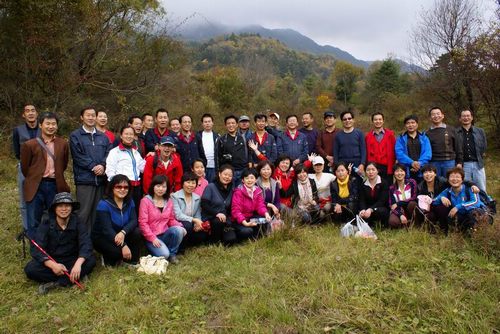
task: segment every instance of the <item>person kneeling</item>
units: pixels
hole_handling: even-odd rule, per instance
[[[24,270],[28,278],[42,283],[39,287],[39,294],[46,294],[49,289],[61,286],[67,286],[88,275],[95,266],[96,262],[93,254],[91,241],[85,225],[79,222],[77,216],[73,211],[79,209],[79,203],[74,201],[69,193],[64,192],[56,194],[49,210],[49,217],[44,219],[37,229],[34,241],[56,261],[51,260],[36,247],[32,247],[32,260],[27,264]],[[69,273],[69,278],[65,273]]]
[[[256,186],[257,172],[255,169],[244,169],[242,172],[242,183],[234,191],[232,202],[232,221],[236,223],[235,228],[237,236],[240,241],[251,238],[256,239],[258,236],[263,235],[269,230],[269,224],[271,217],[267,210],[264,200],[262,190]]]
[[[139,212],[139,227],[146,241],[146,246],[149,252],[154,256],[160,257],[161,256],[168,260],[170,263],[177,264],[178,262],[176,255],[183,238],[187,233],[182,224],[175,219],[175,214],[173,206],[173,201],[169,200],[168,183],[166,175],[157,175],[153,177],[148,193],[141,201]]]

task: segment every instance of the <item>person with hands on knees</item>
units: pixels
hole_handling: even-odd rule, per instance
[[[130,264],[137,264],[139,257],[139,253],[142,241],[142,237],[138,227],[137,217],[134,202],[131,198],[130,185],[130,180],[124,174],[117,174],[112,178],[108,184],[105,198],[98,203],[96,215],[96,221],[91,234],[94,247],[98,252],[102,254],[103,265],[116,266],[124,262]]]
[[[346,162],[339,162],[334,166],[334,171],[336,178],[331,184],[331,189],[333,213],[332,216],[333,220],[342,222],[347,221],[355,217],[358,212],[359,184],[355,176],[349,173],[353,167],[352,163],[348,165]]]
[[[232,201],[232,217],[238,240],[255,239],[264,234],[268,231],[271,217],[266,207],[262,190],[256,184],[258,174],[255,169],[244,169],[242,173],[242,184],[235,189]]]
[[[214,243],[221,241],[225,245],[233,245],[236,241],[236,234],[231,219],[231,209],[233,190],[233,170],[232,166],[226,164],[221,166],[214,182],[209,184],[205,189],[202,195],[201,199],[202,215],[203,221],[208,221],[210,224],[210,241]]]
[[[389,214],[388,206],[389,186],[385,180],[378,173],[378,164],[369,161],[366,166],[366,173],[367,179],[363,184],[360,193],[360,207],[359,216],[369,223],[373,222],[377,220],[381,222],[382,225],[387,225]]]
[[[407,174],[407,168],[403,165],[398,163],[394,165],[394,178],[395,182],[389,187],[389,202],[390,208],[389,227],[396,228],[407,227],[413,218],[414,213],[417,203],[416,204],[417,194],[417,185],[415,180],[411,178],[406,178]]]
[[[146,246],[149,252],[154,256],[162,256],[170,262],[177,265],[178,261],[176,255],[183,238],[187,233],[183,225],[176,220],[174,210],[173,201],[169,199],[168,184],[166,175],[158,175],[153,178],[149,188],[148,194],[141,200],[139,212],[139,227],[146,241]]]
[[[187,232],[184,242],[188,245],[194,245],[202,243],[208,240],[210,230],[208,225],[203,223],[201,213],[201,197],[195,193],[198,183],[198,177],[193,172],[189,171],[183,175],[181,180],[182,188],[173,194],[172,195],[176,219],[183,225]]]
[[[35,242],[51,256],[55,261],[51,260],[36,247],[31,248],[33,258],[26,266],[24,270],[28,278],[42,283],[39,287],[39,294],[46,294],[50,289],[62,286],[67,286],[90,274],[96,263],[92,249],[92,244],[86,226],[78,221],[78,216],[73,212],[79,208],[79,203],[73,201],[70,193],[62,192],[55,195],[53,202],[49,209],[49,214],[47,218],[42,220],[34,238]],[[69,273],[70,277],[66,276],[65,272]]]

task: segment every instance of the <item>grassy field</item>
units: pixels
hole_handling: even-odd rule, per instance
[[[493,255],[487,256],[470,241],[455,234],[449,236],[431,235],[419,230],[401,231],[377,231],[380,240],[341,239],[337,226],[308,227],[285,230],[269,238],[227,249],[220,247],[201,247],[187,251],[178,266],[170,266],[166,275],[160,277],[141,274],[126,268],[107,269],[98,265],[83,292],[75,288],[54,291],[44,296],[37,295],[37,285],[26,280],[22,268],[29,259],[23,259],[21,244],[14,240],[20,228],[17,206],[14,161],[4,158],[0,168],[0,191],[3,197],[0,206],[3,228],[0,237],[0,291],[2,298],[0,305],[0,333],[212,333],[498,333],[500,328],[500,260]],[[488,165],[490,191],[498,198],[500,186],[492,161]]]

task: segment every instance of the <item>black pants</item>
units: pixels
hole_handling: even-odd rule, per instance
[[[368,224],[373,223],[377,220],[381,222],[382,226],[386,226],[388,225],[389,213],[389,209],[385,207],[377,207],[372,213],[368,219],[363,218]]]
[[[116,245],[114,241],[109,240],[103,236],[97,235],[99,236],[92,236],[92,240],[94,248],[103,256],[105,264],[113,266],[118,264],[122,261],[123,257],[122,252],[122,247]],[[139,260],[140,250],[143,243],[143,239],[139,229],[136,228],[125,235],[125,242],[130,249],[132,254],[131,263],[137,263]]]
[[[54,274],[52,270],[45,266],[44,264],[34,260],[32,260],[25,266],[24,270],[28,278],[41,283],[56,282],[63,286],[71,285],[69,278],[65,275],[58,276]],[[83,277],[90,274],[96,264],[94,256],[89,257],[91,258],[86,259],[82,265],[80,277]],[[73,266],[78,258],[69,258],[57,262],[64,265],[70,273]]]
[[[239,241],[244,241],[248,239],[256,239],[262,236],[266,235],[266,234],[270,227],[268,222],[264,224],[259,224],[256,226],[250,227],[246,227],[241,224],[233,224],[233,226],[235,230],[238,242]]]
[[[138,186],[132,186],[131,188],[132,198],[134,202],[135,206],[135,210],[138,218],[139,216],[139,210],[140,202],[143,196],[142,186],[140,185]]]
[[[181,221],[182,225],[183,225],[187,232],[187,234],[183,239],[182,244],[184,247],[197,245],[200,244],[204,243],[209,239],[209,235],[207,232],[203,231],[194,231],[194,223],[192,222],[185,221]]]

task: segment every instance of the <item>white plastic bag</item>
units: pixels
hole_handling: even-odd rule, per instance
[[[342,237],[349,237],[355,235],[355,234],[358,230],[358,228],[354,225],[351,223],[356,219],[352,219],[352,220],[348,222],[341,228],[340,233]]]
[[[138,272],[143,272],[147,274],[155,274],[160,275],[165,273],[168,265],[168,261],[163,257],[157,257],[151,255],[140,257]]]
[[[377,237],[373,231],[367,223],[358,215],[356,215],[356,223],[359,230],[359,231],[354,234],[355,237],[360,238],[365,238],[377,240]]]

